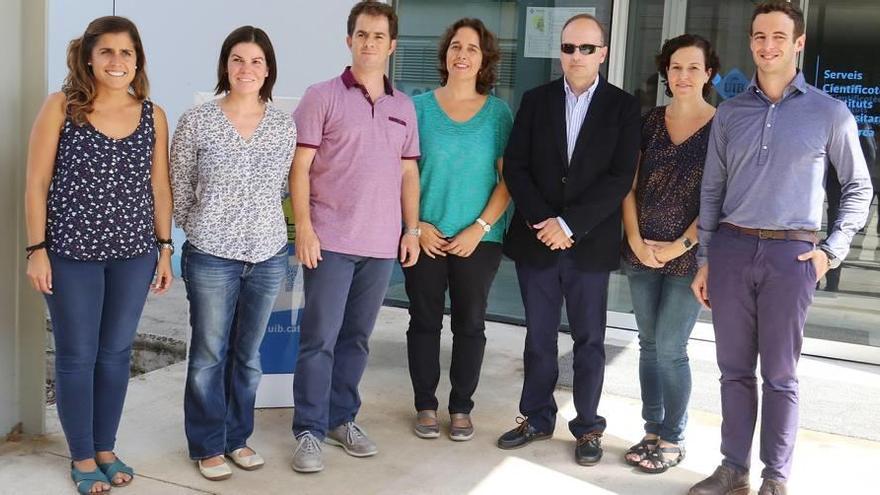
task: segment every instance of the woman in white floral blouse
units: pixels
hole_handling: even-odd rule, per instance
[[[245,470],[258,469],[265,461],[246,444],[253,430],[253,411],[256,391],[261,375],[259,348],[276,298],[288,270],[287,229],[281,204],[296,142],[296,130],[291,117],[269,103],[277,72],[274,50],[264,30],[245,25],[232,32],[223,43],[219,59],[216,93],[223,97],[194,107],[182,115],[174,134],[171,151],[171,168],[175,221],[187,234],[180,263],[190,305],[191,339],[184,405],[185,425],[190,457],[197,462],[201,475],[212,480],[226,479],[233,474],[225,456]]]

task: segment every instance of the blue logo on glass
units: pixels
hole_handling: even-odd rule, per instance
[[[737,68],[732,69],[723,77],[717,74],[712,80],[713,85],[720,96],[724,99],[728,99],[744,91],[750,80]]]

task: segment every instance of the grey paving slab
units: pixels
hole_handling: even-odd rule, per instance
[[[514,425],[522,377],[522,328],[492,323],[487,327],[487,353],[473,417],[478,433],[473,441],[459,444],[444,438],[424,441],[411,434],[412,396],[406,365],[405,340],[406,312],[386,307],[382,311],[372,340],[370,362],[362,384],[363,406],[358,420],[379,445],[380,453],[374,458],[356,459],[333,447],[325,447],[325,472],[309,475],[294,473],[289,467],[294,442],[290,433],[291,409],[258,410],[255,431],[250,443],[267,458],[266,468],[253,472],[235,471],[232,478],[221,483],[204,480],[187,457],[182,421],[182,402],[185,365],[181,363],[132,379],[116,451],[142,474],[134,485],[112,492],[121,495],[164,493],[264,494],[502,494],[569,493],[598,494],[682,494],[693,483],[710,473],[718,462],[719,416],[694,407],[688,431],[688,456],[682,465],[661,476],[642,475],[622,462],[623,451],[640,437],[641,425],[639,400],[606,390],[600,408],[610,422],[604,441],[606,456],[597,467],[583,468],[572,461],[574,443],[565,424],[574,415],[569,392],[561,388],[555,395],[560,408],[554,439],[514,451],[502,451],[493,446],[497,436]],[[880,443],[801,429],[790,493],[858,493],[870,480]],[[66,448],[53,411],[49,413],[50,434],[42,438],[0,448],[0,493],[74,493],[67,476]],[[809,376],[836,373],[855,390],[867,376],[865,370],[829,368],[822,363],[808,363],[803,371]],[[448,330],[443,332],[441,361],[445,370],[438,393],[444,406],[449,391],[447,374],[451,341]],[[613,365],[608,374],[622,381],[635,381],[634,370]],[[560,354],[571,351],[570,339],[560,339]],[[757,468],[753,473],[754,488],[759,483]],[[760,465],[755,452],[754,466]]]

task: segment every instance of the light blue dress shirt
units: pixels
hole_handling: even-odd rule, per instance
[[[567,80],[563,77],[566,108],[566,126],[567,148],[567,155],[570,162],[581,129],[587,113],[594,93],[599,81],[598,74],[592,85],[585,91],[578,96],[574,94]],[[564,220],[560,217],[556,217],[560,225],[568,237],[572,237],[573,233]]]
[[[839,216],[821,245],[839,259],[845,259],[854,235],[866,222],[873,193],[869,174],[859,142],[856,121],[846,105],[807,83],[800,71],[786,89],[778,102],[772,102],[759,88],[754,78],[744,92],[718,106],[711,131],[703,177],[698,227],[700,244],[697,257],[701,266],[707,262],[707,251],[714,233],[722,222],[748,228],[774,230],[806,230],[817,231],[821,228],[826,174],[835,172],[841,185]]]

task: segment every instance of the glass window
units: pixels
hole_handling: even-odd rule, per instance
[[[502,58],[499,64],[499,80],[495,89],[495,95],[505,100],[515,113],[522,95],[527,90],[562,76],[558,57],[559,47],[558,29],[567,18],[576,13],[586,12],[595,15],[608,29],[611,23],[613,0],[580,1],[576,0],[537,0],[528,2],[505,0],[398,0],[396,4],[400,27],[397,49],[392,60],[392,76],[395,86],[411,96],[432,90],[439,85],[437,48],[440,37],[448,26],[463,17],[477,17],[498,37],[502,51]],[[521,323],[525,320],[513,262],[505,257],[491,289],[488,308],[489,317],[494,320]],[[402,274],[398,264],[393,274],[386,301],[391,304],[405,305],[407,301]],[[604,76],[607,72],[607,60],[601,70]]]
[[[657,105],[658,77],[654,56],[658,53],[662,45],[662,39],[664,7],[664,0],[634,0],[630,2],[627,32],[626,58],[624,64],[624,89],[640,98],[642,114]]]
[[[436,70],[438,39],[447,25],[464,16],[479,17],[499,36],[503,51],[497,95],[506,100],[515,111],[523,91],[562,75],[557,58],[526,57],[529,38],[541,24],[529,9],[537,8],[548,25],[546,13],[555,8],[594,8],[596,16],[609,27],[612,1],[535,1],[529,5],[516,1],[454,1],[402,0],[396,2],[401,21],[400,43],[392,65],[395,84],[411,95],[431,90],[439,83]],[[628,13],[626,52],[624,60],[624,89],[640,97],[644,111],[663,101],[658,95],[654,58],[664,39],[686,32],[705,36],[718,51],[722,67],[711,98],[714,105],[743,91],[755,71],[747,41],[754,0],[690,0],[685,3],[666,0],[630,0]],[[869,48],[880,46],[880,4],[873,0],[810,0],[807,15],[807,45],[802,66],[808,81],[848,104],[860,126],[860,141],[867,160],[876,193],[880,180],[880,136],[880,63]],[[839,273],[821,282],[807,320],[806,336],[828,340],[880,347],[880,255],[878,251],[880,228],[875,195],[868,226],[854,238],[853,248]],[[490,294],[489,317],[503,321],[522,322],[524,317],[514,268],[511,260],[504,259]],[[609,312],[632,313],[626,277],[613,272],[609,287]],[[397,269],[389,291],[389,302],[406,304],[402,273]],[[704,310],[699,320],[711,323],[711,314]]]
[[[876,54],[876,47],[880,46],[880,4],[874,0],[810,0],[807,15],[807,41],[802,68],[807,81],[832,96],[845,102],[854,115],[859,127],[859,140],[869,168],[875,192],[868,224],[855,238],[849,255],[839,270],[831,273],[821,285],[810,312],[805,332],[807,336],[836,341],[880,346],[880,257],[878,251],[878,235],[880,231],[877,210],[877,194],[880,183],[880,162],[878,156],[880,125],[880,61]],[[841,192],[831,171],[826,186],[829,201],[833,205]],[[826,212],[832,225],[836,214],[832,207]]]
[[[750,20],[755,4],[752,0],[733,0],[725,2],[718,2],[714,0],[688,0],[685,32],[702,36],[710,41],[718,54],[721,62],[720,78],[715,84],[716,91],[712,91],[710,100],[714,105],[743,91],[754,73],[754,65],[749,47]]]

